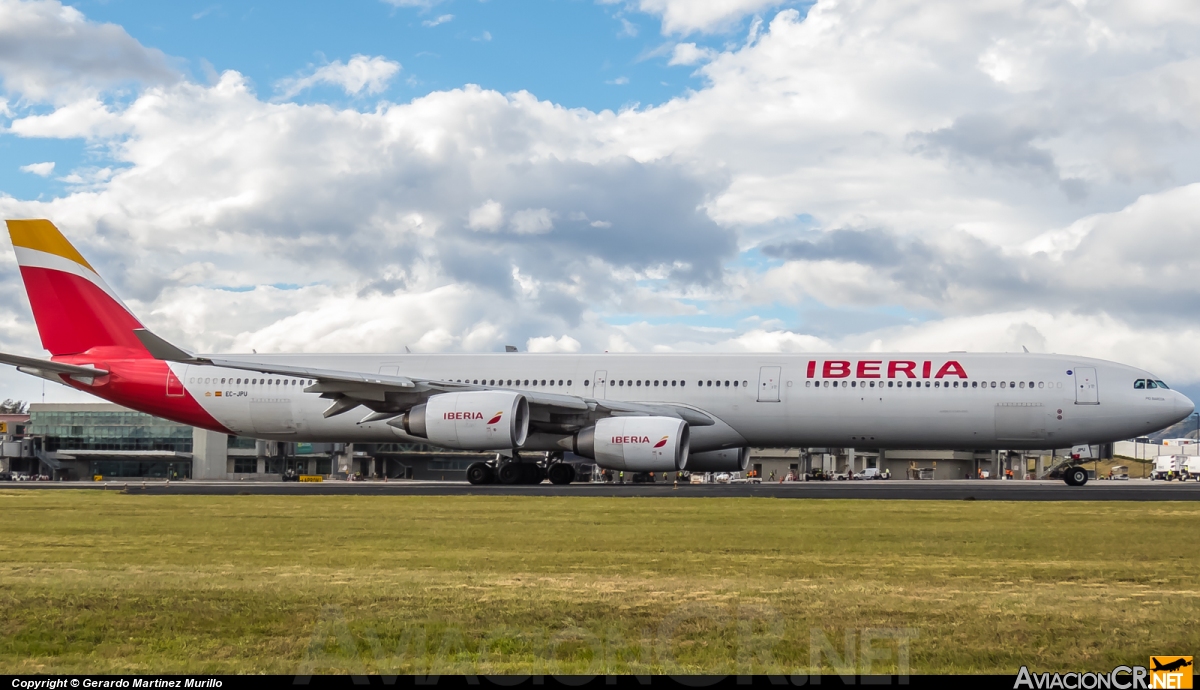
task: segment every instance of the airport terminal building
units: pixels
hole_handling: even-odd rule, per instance
[[[449,450],[415,444],[327,444],[271,442],[207,431],[107,403],[33,403],[27,415],[1,415],[0,472],[67,480],[114,478],[280,480],[286,475],[319,475],[345,478],[463,480],[467,466],[492,454]],[[827,474],[859,473],[874,467],[894,479],[956,479],[1003,476],[1010,469],[1016,478],[1042,475],[1063,451],[1024,452],[984,451],[924,451],[840,448],[754,448],[747,468],[764,481],[796,477],[819,470]]]
[[[166,420],[109,403],[31,403],[28,415],[8,415],[0,455],[0,471],[18,475],[45,476],[55,479],[79,480],[97,477],[114,478],[281,480],[285,473],[406,479],[460,479],[469,464],[490,454],[445,450],[417,444],[322,444],[269,442],[217,433]]]

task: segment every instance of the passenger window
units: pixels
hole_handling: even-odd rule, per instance
[[[586,387],[589,385],[589,381],[588,380],[584,380],[582,383],[583,386]]]
[[[618,382],[618,385],[623,387],[625,383],[623,380],[622,380]]]
[[[742,386],[744,387],[748,387],[748,382],[744,380],[743,379]]]
[[[642,381],[641,380],[637,380],[635,385],[639,387],[642,385]]]
[[[894,386],[894,382],[890,381],[888,383],[888,387],[890,388]]]
[[[684,387],[686,384],[686,382],[681,380],[679,383],[680,387]]]
[[[1029,382],[1029,388],[1033,388],[1034,386],[1034,382]]]
[[[812,383],[811,381],[806,381],[806,387],[811,387]]]
[[[708,381],[707,382],[707,387],[711,387],[712,385],[712,381],[710,380]]]
[[[926,381],[924,385],[925,388],[930,388],[931,386],[931,382],[927,381]]]
[[[735,380],[733,383],[734,388],[735,387],[738,387],[739,382]]]
[[[1044,382],[1038,382],[1038,388],[1040,389],[1044,388]]]
[[[1025,387],[1025,382],[1023,381],[1019,383],[1019,388],[1024,389]]]
[[[726,380],[724,383],[725,388],[730,386],[730,381]]]
[[[545,386],[546,384],[546,380],[541,380],[541,384],[539,385]]]
[[[672,387],[674,387],[677,385],[677,381],[676,380],[672,380],[671,383]]]
[[[572,384],[572,380],[567,380],[566,383],[567,386],[571,386]]]

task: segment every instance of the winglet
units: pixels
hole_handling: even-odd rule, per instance
[[[144,328],[132,330],[134,334],[147,350],[155,359],[176,362],[200,362],[200,359],[168,342]]]

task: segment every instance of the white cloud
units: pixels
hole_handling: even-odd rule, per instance
[[[554,336],[535,337],[527,339],[526,348],[528,352],[537,353],[578,353],[581,349],[581,343],[568,335],[564,335],[556,339]]]
[[[55,161],[36,163],[20,166],[19,171],[30,173],[42,177],[47,177],[52,174],[55,167]]]
[[[444,14],[432,19],[423,21],[422,25],[426,27],[434,27],[451,21],[455,18],[453,14]]]
[[[638,7],[642,11],[660,16],[662,20],[662,29],[664,34],[687,34],[697,32],[710,33],[725,30],[748,15],[785,4],[784,0],[639,0]]]
[[[499,229],[503,223],[504,215],[502,204],[493,200],[489,200],[483,204],[471,210],[468,216],[468,226],[473,230],[495,231]]]
[[[357,95],[363,92],[373,95],[384,92],[393,77],[401,71],[401,64],[379,56],[371,57],[359,54],[354,56],[346,63],[337,60],[317,69],[307,76],[284,79],[279,81],[276,86],[282,98],[290,98],[303,91],[318,85],[328,85],[341,87],[348,95]]]
[[[668,65],[693,65],[702,62],[707,62],[714,58],[718,53],[710,48],[697,47],[696,43],[681,43],[674,46]]]
[[[158,84],[175,82],[179,75],[161,51],[143,46],[116,25],[89,21],[81,12],[56,0],[0,0],[0,77],[6,90],[33,101],[52,101],[61,103],[124,83]]]
[[[604,83],[611,85],[624,85],[628,84],[630,80],[626,76],[622,76],[609,80]]]

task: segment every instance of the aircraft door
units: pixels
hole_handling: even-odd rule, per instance
[[[780,385],[781,367],[777,366],[764,366],[760,368],[760,378],[758,390],[758,402],[780,402]]]
[[[596,399],[604,399],[607,385],[607,374],[606,370],[599,370],[594,373],[592,384],[592,397]]]
[[[1076,404],[1099,404],[1098,393],[1098,383],[1096,369],[1091,367],[1076,367],[1074,371],[1076,390]]]

